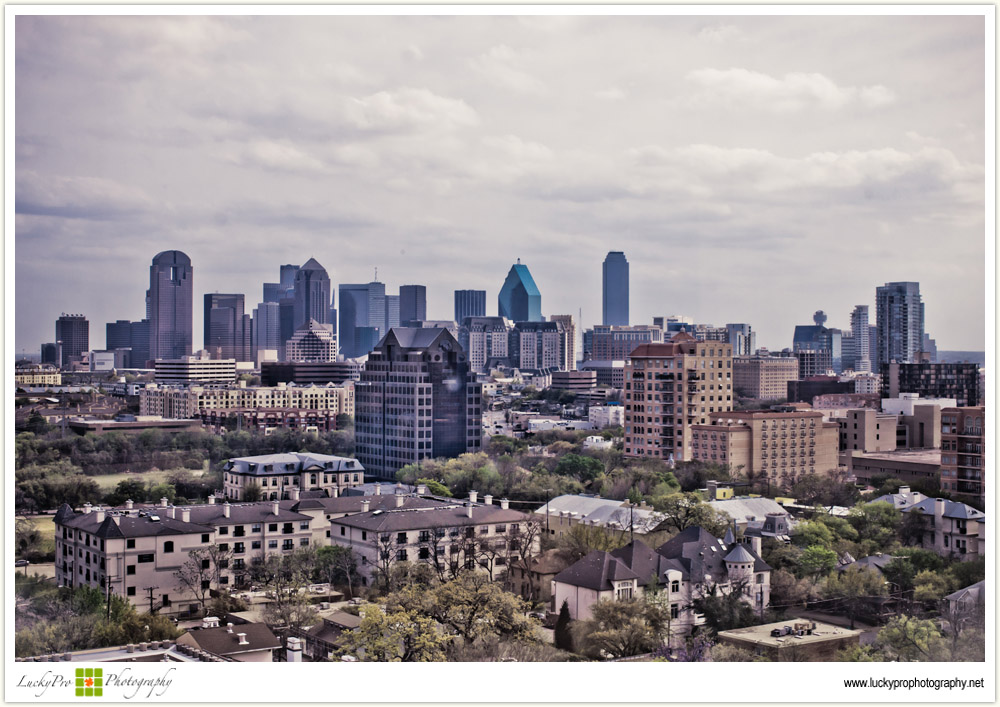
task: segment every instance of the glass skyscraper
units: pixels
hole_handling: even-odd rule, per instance
[[[527,267],[519,262],[512,266],[498,296],[498,316],[506,318],[514,322],[537,321],[542,321],[541,310],[541,295]]]
[[[921,351],[923,345],[924,325],[924,309],[917,282],[892,282],[876,288],[876,299],[877,354],[879,363],[884,364],[894,361],[898,363],[911,363],[917,361],[917,352]]]
[[[484,317],[486,310],[486,290],[457,290],[454,292],[455,308],[454,314],[456,323],[461,326],[464,320],[469,317]]]
[[[172,250],[159,253],[153,259],[150,269],[150,287],[146,294],[149,325],[149,354],[151,359],[175,359],[191,355],[193,338],[193,269],[190,258],[181,251]]]
[[[623,252],[613,251],[608,253],[603,264],[603,325],[620,325],[627,326],[629,322],[629,264]]]

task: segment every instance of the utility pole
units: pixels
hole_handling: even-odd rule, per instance
[[[630,543],[634,543],[634,508],[635,506],[634,502],[630,502]]]
[[[155,587],[147,587],[143,589],[149,593],[149,612],[151,616],[154,612],[153,603],[153,591],[159,587],[153,586]]]

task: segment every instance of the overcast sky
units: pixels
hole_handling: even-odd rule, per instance
[[[496,294],[516,257],[528,266],[542,294],[542,314],[582,313],[585,327],[601,321],[601,263],[609,250],[623,250],[631,264],[631,320],[646,324],[655,315],[684,314],[704,323],[749,322],[758,332],[758,346],[790,347],[793,329],[823,308],[831,326],[847,328],[855,304],[874,305],[875,287],[888,281],[919,280],[926,310],[926,329],[943,349],[983,350],[985,286],[984,17],[298,17],[18,17],[16,21],[16,349],[31,352],[54,337],[54,321],[64,311],[89,317],[92,349],[104,346],[106,321],[143,318],[150,260],[159,250],[178,249],[190,255],[194,268],[194,345],[200,348],[204,292],[245,292],[248,312],[261,301],[262,282],[278,280],[279,264],[318,259],[336,284],[381,279],[392,294],[403,284],[427,284],[429,318],[452,318],[454,289],[486,289],[488,314],[496,314]]]

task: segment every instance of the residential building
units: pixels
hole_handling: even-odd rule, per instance
[[[603,298],[602,309],[603,314],[602,323],[608,325],[629,326],[629,264],[623,252],[617,251],[610,251],[603,262],[602,293]]]
[[[846,394],[855,395],[854,385],[852,381],[841,382],[837,376],[813,376],[813,377],[795,381],[787,381],[787,399],[789,403],[802,402],[813,403],[815,397],[839,394]]]
[[[775,662],[832,662],[836,660],[838,652],[860,645],[861,631],[807,619],[790,618],[779,622],[723,631],[718,632],[718,643],[746,650]]]
[[[486,290],[455,290],[454,295],[455,304],[454,313],[455,321],[461,324],[469,317],[486,317]]]
[[[510,332],[513,328],[513,323],[503,317],[468,317],[462,321],[457,339],[468,357],[470,369],[478,373],[487,373],[497,365],[511,366]]]
[[[829,369],[837,373],[843,372],[841,337],[840,329],[830,329],[825,326],[827,317],[823,311],[818,311],[814,313],[814,325],[796,325],[793,338],[793,352],[808,351],[816,352],[816,362],[804,369],[800,358],[800,377],[804,378],[810,375],[818,375],[824,373]]]
[[[553,371],[550,388],[560,390],[571,392],[582,392],[591,390],[596,387],[596,372],[592,371]]]
[[[517,263],[511,267],[498,296],[498,316],[506,318],[514,322],[542,322],[541,307],[541,295],[526,265],[521,264],[519,258]]]
[[[193,349],[193,269],[190,258],[181,251],[163,251],[155,256],[150,267],[150,286],[146,293],[146,317],[149,321],[149,359],[175,360],[191,354]]]
[[[852,409],[847,411],[846,417],[838,419],[839,427],[839,449],[843,451],[860,451],[865,453],[894,451],[897,447],[897,430],[898,416],[890,413],[881,413],[872,409]]]
[[[510,333],[509,350],[513,359],[512,363],[514,367],[531,370],[546,369],[556,369],[565,371],[569,369],[568,358],[567,333],[559,322],[525,321],[517,321]]]
[[[934,499],[928,498],[901,510],[905,514],[918,516],[921,520],[920,531],[916,540],[919,545],[940,555],[962,561],[986,556],[987,530],[986,517],[984,513],[966,504],[938,498]]]
[[[918,485],[923,488],[940,488],[941,450],[902,450],[898,449],[891,452],[875,452],[871,453],[849,452],[847,458],[849,473],[856,477],[858,483],[871,484],[873,480],[884,478],[896,478],[908,484]]]
[[[83,314],[63,314],[56,320],[55,327],[56,342],[61,346],[61,358],[58,364],[62,367],[68,367],[73,358],[80,359],[84,353],[90,350],[89,337],[89,322]]]
[[[921,362],[917,363],[886,363],[882,365],[883,397],[893,398],[898,397],[900,393],[917,393],[926,398],[954,398],[960,407],[974,407],[980,405],[984,399],[980,383],[979,369],[976,363],[942,363]]]
[[[601,325],[593,328],[590,339],[589,358],[585,356],[585,360],[605,361],[622,360],[627,360],[634,349],[645,344],[658,344],[663,342],[663,331],[660,327],[647,325],[625,326],[605,326]]]
[[[602,528],[621,535],[630,534],[645,535],[656,531],[663,519],[646,503],[635,504],[625,501],[583,494],[567,494],[552,498],[534,511],[535,516],[544,524],[544,534],[558,538],[570,532],[578,525]]]
[[[868,333],[869,329],[869,305],[857,305],[852,312],[851,317],[852,344],[851,357],[851,368],[856,371],[863,372],[873,372],[873,360]]]
[[[769,604],[771,568],[761,559],[759,547],[740,543],[726,543],[699,527],[693,525],[653,551],[639,539],[611,552],[593,551],[554,577],[552,611],[560,611],[563,604],[567,605],[571,618],[578,620],[590,619],[592,605],[602,599],[626,601],[641,597],[654,576],[663,602],[669,606],[671,620],[668,644],[678,643],[704,622],[704,617],[695,611],[694,601],[711,593],[729,594],[736,591],[758,613],[763,613]]]
[[[232,359],[225,360],[211,359],[203,356],[185,356],[178,359],[166,360],[156,359],[155,364],[155,379],[157,383],[166,384],[182,384],[215,382],[226,383],[234,383],[236,376],[236,362]]]
[[[838,468],[838,426],[834,423],[825,423],[821,412],[811,411],[781,412],[726,411],[708,413],[708,422],[693,424],[690,429],[691,436],[690,459],[724,465],[737,475],[745,475],[749,478],[764,478],[782,488],[790,487],[803,476],[810,474],[825,474]]]
[[[365,512],[331,520],[331,543],[350,548],[359,558],[358,571],[364,585],[371,585],[397,562],[419,562],[428,564],[438,573],[453,575],[461,569],[476,569],[488,572],[492,579],[521,557],[523,545],[530,541],[533,555],[538,553],[540,539],[526,529],[533,520],[530,515],[510,509],[505,499],[495,506],[487,495],[482,503],[477,502],[477,494],[473,490],[468,501],[451,503],[428,508],[398,508]]]
[[[608,403],[600,405],[591,405],[588,410],[588,419],[595,429],[603,429],[609,427],[616,427],[623,426],[624,422],[624,406],[619,403]]]
[[[681,332],[667,344],[643,344],[633,351],[625,368],[625,429],[624,452],[626,456],[650,456],[666,460],[685,461],[692,459],[692,426],[709,422],[709,413],[730,411],[732,407],[732,346],[727,343],[696,341],[691,335]]]
[[[14,381],[15,385],[40,386],[58,386],[62,385],[62,376],[59,368],[51,364],[24,364],[20,363],[15,366]]]
[[[207,617],[200,628],[194,628],[183,634],[177,640],[177,646],[186,645],[239,662],[273,662],[275,650],[280,650],[282,644],[265,623],[251,622],[235,625],[229,622],[224,626],[219,626],[217,617]]]
[[[284,383],[293,383],[297,385],[320,384],[333,383],[339,385],[349,381],[356,381],[360,379],[360,365],[355,361],[348,360],[344,361],[312,362],[265,362],[261,364],[261,383],[265,386],[274,386]]]
[[[357,459],[311,453],[283,453],[230,459],[223,468],[224,498],[236,501],[244,500],[248,487],[254,486],[260,490],[262,500],[282,500],[291,498],[292,489],[298,495],[310,491],[318,491],[330,497],[338,497],[345,489],[363,484],[365,470]]]
[[[426,287],[423,285],[404,285],[399,287],[399,318],[401,322],[409,321],[424,320],[427,318],[426,296]]]
[[[294,327],[296,331],[313,319],[321,324],[330,324],[330,309],[332,305],[332,296],[329,274],[314,258],[310,258],[307,262],[298,269],[294,277]]]
[[[821,376],[827,376],[833,372],[828,352],[814,349],[799,349],[794,352],[794,357],[798,363],[799,378],[804,380]]]
[[[893,362],[903,364],[918,362],[917,354],[922,350],[924,334],[924,307],[917,282],[892,282],[876,288],[876,315],[878,362],[881,367]]]
[[[565,550],[554,548],[543,552],[539,555],[531,557],[526,563],[520,562],[512,564],[508,569],[509,577],[509,583],[513,592],[518,594],[525,600],[541,603],[547,607],[552,606],[552,582],[557,575],[568,567],[571,563],[570,555]]]
[[[742,323],[730,323],[726,325],[728,337],[728,341],[733,347],[733,356],[753,356],[756,352],[756,335],[750,324]]]
[[[567,366],[566,370],[576,370],[577,366],[576,347],[576,327],[574,319],[572,315],[549,315],[549,321],[561,324],[566,333],[566,350]]]
[[[286,359],[290,362],[311,362],[328,363],[337,360],[337,340],[336,335],[332,333],[332,326],[328,324],[323,324],[314,319],[310,319],[306,323],[299,327],[286,345]]]
[[[212,358],[252,361],[252,321],[249,315],[244,314],[244,294],[225,294],[213,293],[204,295],[204,349],[210,352]]]
[[[798,380],[798,359],[789,357],[765,356],[733,356],[733,386],[737,395],[753,399],[770,400],[784,399],[788,394],[787,382]]]
[[[606,361],[590,360],[582,363],[579,370],[592,370],[597,374],[596,383],[599,387],[603,386],[620,390],[624,390],[625,376],[625,360],[610,360]]]
[[[377,476],[394,478],[396,471],[406,465],[430,458],[449,457],[481,450],[482,404],[481,385],[477,382],[464,353],[453,336],[445,329],[418,329],[392,328],[368,358],[356,388],[356,450],[359,459],[368,471]]]
[[[986,498],[986,447],[985,406],[973,407],[949,407],[940,411],[941,449],[941,489],[946,492],[970,499],[984,507]]]
[[[313,662],[325,662],[331,660],[336,660],[336,655],[340,652],[343,635],[360,627],[362,618],[342,611],[338,611],[328,616],[322,616],[320,622],[307,628],[300,629],[292,628],[290,632],[303,640],[302,651],[303,657]]]

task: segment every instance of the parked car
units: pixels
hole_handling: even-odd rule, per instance
[[[27,560],[25,559],[15,560],[15,567],[25,567],[29,565],[31,563]]]

